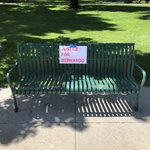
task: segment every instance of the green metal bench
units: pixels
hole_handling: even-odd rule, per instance
[[[7,74],[7,80],[12,91],[14,100],[14,111],[17,112],[18,108],[16,99],[15,94],[43,94],[69,92],[86,92],[115,93],[125,93],[129,94],[133,93],[137,94],[137,98],[136,103],[135,110],[138,111],[139,105],[139,101],[140,93],[146,79],[146,73],[141,67],[136,64],[134,50],[134,43],[112,43],[90,44],[82,44],[87,46],[87,64],[59,64],[59,44],[45,44],[28,43],[24,44],[17,44],[17,61],[15,65]],[[136,68],[140,71],[143,77],[140,85],[138,85],[133,76],[133,73]],[[17,81],[13,82],[14,74],[16,78],[17,76]]]

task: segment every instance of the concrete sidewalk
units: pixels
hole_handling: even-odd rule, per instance
[[[128,96],[122,95],[90,95],[72,94],[64,95],[56,94],[52,95],[28,96],[19,96],[17,97],[19,108],[20,108],[18,113],[14,113],[12,107],[13,102],[10,89],[0,89],[0,150],[64,150],[134,150],[150,150],[150,87],[145,87],[142,92],[142,99],[140,105],[141,107],[139,112],[135,112],[133,108],[135,100],[135,95]]]

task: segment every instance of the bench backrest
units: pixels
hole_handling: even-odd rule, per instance
[[[21,75],[30,75],[43,76],[43,77],[51,74],[52,75],[56,76],[62,74],[72,75],[77,75],[81,74],[93,76],[97,77],[110,76],[119,76],[117,77],[131,75],[133,72],[135,59],[134,50],[134,44],[132,43],[115,43],[85,44],[81,44],[87,46],[87,64],[59,64],[59,45],[61,44],[42,44],[30,43],[26,43],[24,44],[18,44],[17,53],[17,59],[19,66],[19,70]],[[63,44],[61,45],[65,45],[67,44]]]

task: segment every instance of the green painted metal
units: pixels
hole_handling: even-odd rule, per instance
[[[146,74],[144,70],[139,66],[135,63],[134,44],[132,43],[101,43],[97,44],[91,43],[85,43],[81,45],[87,45],[87,64],[59,64],[59,45],[70,45],[68,44],[64,44],[50,43],[46,44],[36,43],[26,43],[22,44],[17,44],[17,61],[15,65],[7,74],[7,80],[11,88],[13,94],[15,110],[18,110],[17,102],[14,94],[47,94],[52,93],[75,92],[95,92],[118,93],[137,93],[137,102],[136,106],[138,109],[139,102],[140,92],[145,82],[146,78]],[[139,86],[133,76],[133,73],[135,68],[142,72],[143,78]],[[12,80],[14,74],[17,74],[18,76],[17,80],[13,83]]]

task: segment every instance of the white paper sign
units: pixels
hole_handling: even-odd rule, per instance
[[[87,64],[87,46],[79,46],[71,45],[69,46],[59,46],[59,63],[62,64]]]

